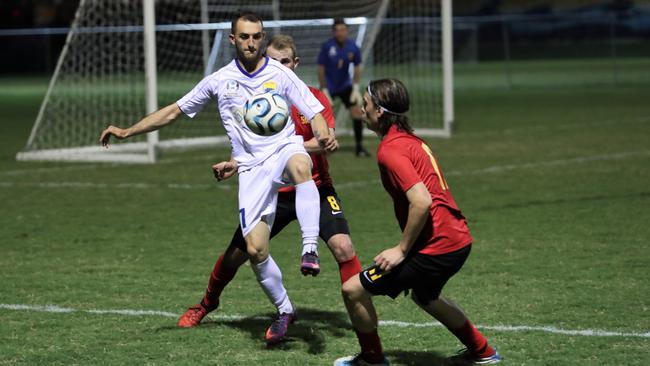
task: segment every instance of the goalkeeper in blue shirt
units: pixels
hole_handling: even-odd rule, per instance
[[[359,48],[352,40],[348,39],[349,28],[342,18],[336,18],[332,27],[333,37],[322,44],[318,59],[318,75],[321,90],[332,103],[333,99],[339,97],[351,114],[356,145],[355,150],[356,156],[371,156],[362,144],[363,129],[361,109],[362,96],[359,91],[359,83],[361,75],[361,53]],[[354,74],[350,77],[349,69],[350,63],[354,64]]]

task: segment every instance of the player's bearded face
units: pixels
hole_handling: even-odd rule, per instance
[[[254,66],[262,57],[261,47],[265,37],[261,24],[257,22],[251,22],[244,20],[239,20],[236,26],[236,33],[231,36],[231,42],[235,45],[238,59],[246,66]]]
[[[362,110],[362,119],[368,128],[373,131],[377,131],[378,123],[378,119],[376,107],[373,102],[369,94],[366,92],[363,97]]]

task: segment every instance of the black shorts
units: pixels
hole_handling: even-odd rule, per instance
[[[342,208],[340,200],[334,188],[330,185],[323,185],[318,188],[320,197],[320,210],[319,235],[322,240],[326,242],[333,236],[337,234],[349,234],[349,227]],[[284,229],[288,224],[297,219],[295,208],[295,190],[288,192],[279,192],[278,199],[274,222],[270,236],[272,238]],[[230,245],[235,247],[247,252],[245,240],[242,234],[241,226],[239,226],[233,236]]]
[[[453,252],[440,255],[429,255],[418,253],[408,257],[398,266],[390,272],[382,272],[375,264],[361,272],[360,279],[364,288],[373,295],[385,295],[395,298],[403,291],[411,289],[420,303],[427,304],[431,301],[438,299],[443,287],[452,276],[458,272],[465,262],[471,251],[471,244],[463,248]]]
[[[355,104],[357,103],[352,103],[350,99],[352,91],[352,87],[351,86],[341,91],[334,94],[331,94],[332,99],[339,98],[340,98],[343,103],[348,110],[351,106],[357,105]]]

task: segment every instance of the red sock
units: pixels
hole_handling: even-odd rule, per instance
[[[380,363],[385,359],[382,348],[381,341],[376,330],[370,333],[362,333],[355,330],[359,343],[361,347],[361,356],[364,361],[371,363]]]
[[[340,276],[341,284],[345,283],[348,279],[352,277],[361,272],[362,268],[357,256],[355,255],[354,257],[346,261],[340,262],[338,263],[339,267]]]
[[[488,357],[494,354],[495,351],[489,345],[486,338],[478,331],[471,321],[467,320],[467,322],[461,327],[457,329],[449,329],[467,348],[470,352],[480,357]]]
[[[219,298],[223,290],[236,274],[238,268],[232,269],[222,263],[224,259],[223,253],[218,259],[210,276],[205,295],[202,301],[202,306],[203,306],[209,309],[218,306],[219,302]]]

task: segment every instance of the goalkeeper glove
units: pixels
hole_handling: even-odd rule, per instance
[[[362,97],[359,91],[359,84],[355,83],[353,86],[352,91],[350,97],[350,102],[353,104],[361,105]]]

